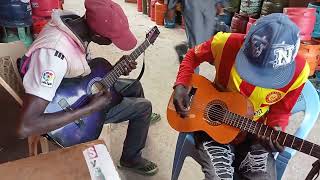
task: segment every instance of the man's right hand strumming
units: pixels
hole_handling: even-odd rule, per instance
[[[103,109],[104,108],[109,104],[110,104],[112,100],[112,96],[109,90],[103,90],[105,91],[101,91],[96,94],[95,94],[91,97],[90,102],[86,107],[89,108],[88,112],[91,113],[96,112]]]

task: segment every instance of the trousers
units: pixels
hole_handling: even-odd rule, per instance
[[[228,144],[226,145],[220,144],[211,139],[209,140],[207,139],[198,143],[197,143],[199,155],[200,155],[202,171],[204,172],[205,176],[205,180],[276,180],[276,167],[275,160],[272,153],[267,151],[263,146],[258,143],[254,142],[250,140],[237,145]]]
[[[129,121],[126,137],[124,142],[121,160],[128,162],[132,162],[137,161],[141,158],[141,151],[145,146],[146,141],[150,124],[150,118],[152,111],[152,107],[151,102],[144,98],[144,94],[142,86],[140,82],[136,82],[134,85],[127,88],[123,91],[120,91],[129,84],[133,82],[133,80],[127,79],[119,79],[114,86],[116,91],[117,91],[122,95],[123,99],[120,103],[109,110],[106,115],[106,119],[105,123],[118,123],[126,121]]]

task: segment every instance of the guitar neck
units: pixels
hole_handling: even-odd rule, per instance
[[[107,75],[101,81],[105,86],[109,88],[113,86],[113,85],[121,75],[123,75],[125,71],[126,64],[130,62],[135,61],[150,45],[150,43],[147,38],[144,42],[131,53],[125,58],[119,61]]]
[[[291,148],[304,153],[310,155],[319,159],[320,157],[320,146],[310,142],[294,136],[281,131],[277,131],[261,123],[255,122],[248,118],[246,118],[231,112],[227,112],[224,117],[222,121],[224,123],[240,129],[247,132],[257,135],[261,135],[269,137],[273,140],[279,141],[278,142],[282,145]]]

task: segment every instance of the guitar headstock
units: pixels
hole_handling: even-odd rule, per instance
[[[159,35],[160,33],[160,31],[159,31],[157,26],[154,26],[146,35],[146,37],[150,43],[151,44],[153,44]]]

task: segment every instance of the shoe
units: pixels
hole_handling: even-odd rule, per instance
[[[154,113],[152,113],[150,117],[150,124],[153,124],[161,120],[161,118],[160,114]]]
[[[129,170],[142,175],[147,176],[151,176],[155,175],[158,171],[159,170],[157,164],[155,164],[155,163],[143,158],[142,158],[136,163],[132,164],[124,162],[120,160],[119,165],[118,163],[118,168],[120,169],[124,169]]]
[[[186,42],[183,43],[175,46],[175,48],[176,52],[179,58],[179,62],[181,63],[184,57],[188,50],[188,46]]]

